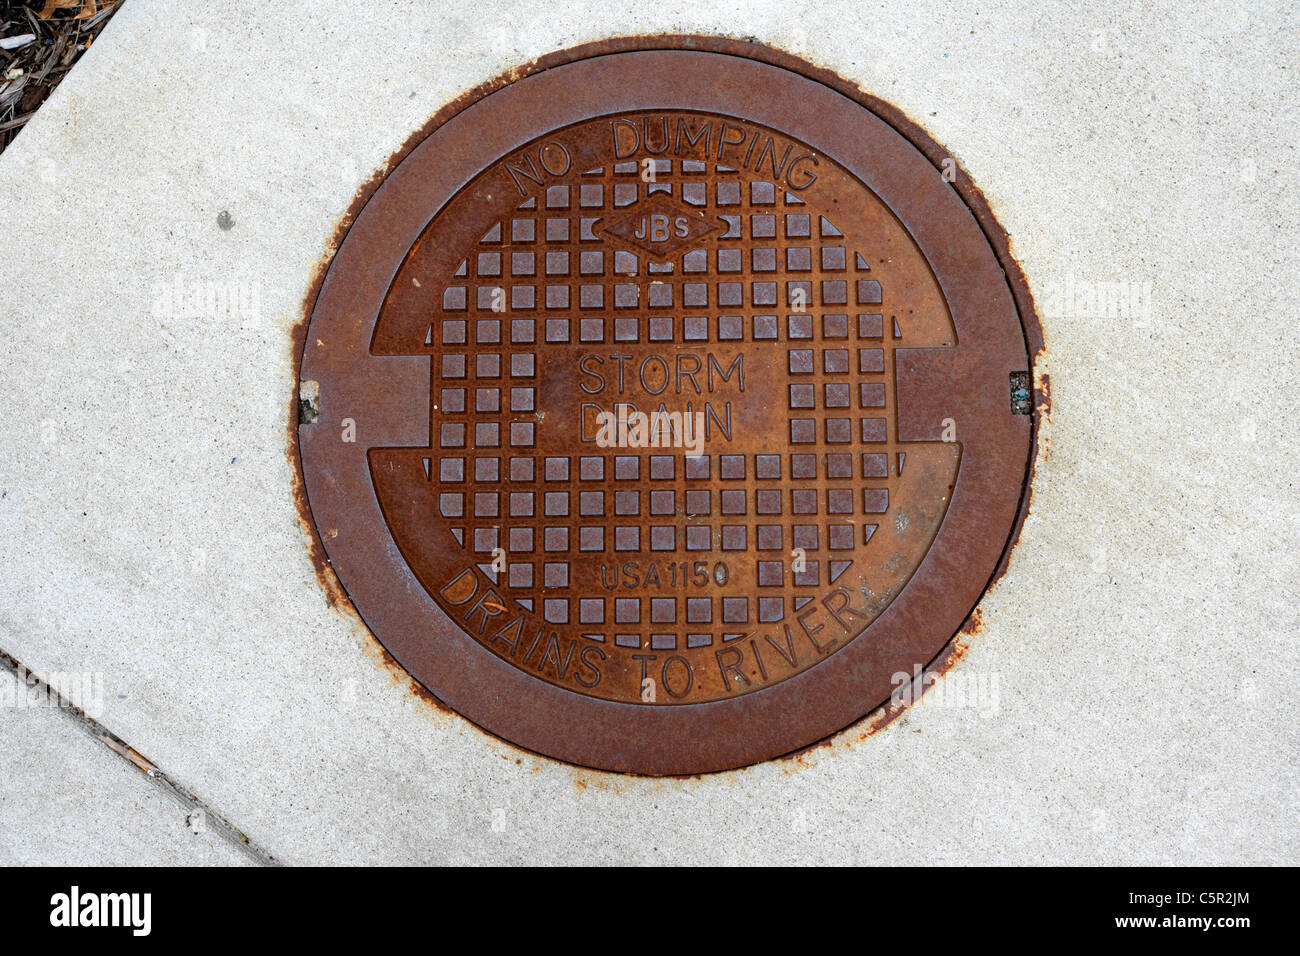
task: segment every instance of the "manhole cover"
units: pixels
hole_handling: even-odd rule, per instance
[[[900,681],[942,651],[984,591],[1016,523],[1032,437],[1022,387],[1030,366],[1019,312],[999,259],[942,164],[870,109],[769,51],[694,40],[692,49],[607,47],[567,55],[454,111],[393,169],[358,215],[324,279],[306,335],[300,375],[307,402],[298,438],[311,513],[338,577],[368,626],[409,673],[461,714],[523,747],[584,765],[650,773],[689,773],[732,767],[788,752],[837,731],[885,702]]]

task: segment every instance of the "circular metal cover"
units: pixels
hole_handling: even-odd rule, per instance
[[[998,255],[946,171],[878,112],[770,54],[719,42],[712,51],[641,42],[562,55],[528,75],[460,105],[405,155],[362,207],[323,280],[305,337],[300,379],[320,395],[297,437],[311,514],[341,585],[378,639],[430,692],[479,725],[526,748],[583,765],[648,773],[693,773],[742,765],[807,746],[869,713],[945,647],[985,590],[1017,523],[1031,442],[1031,418],[1013,407],[1013,383],[1030,370],[1025,329]]]

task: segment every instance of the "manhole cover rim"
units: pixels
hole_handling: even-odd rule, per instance
[[[305,426],[299,437],[300,466],[326,462],[326,469],[302,468],[315,531],[329,529],[322,540],[345,589],[373,633],[409,672],[459,713],[493,733],[525,748],[581,765],[649,773],[692,773],[743,765],[798,749],[848,726],[888,698],[878,685],[865,694],[853,679],[878,653],[858,639],[822,663],[755,694],[716,702],[649,707],[594,700],[532,678],[475,644],[431,603],[386,534],[362,562],[339,555],[332,534],[350,523],[338,507],[357,509],[357,505],[338,502],[332,493],[327,443],[310,441],[316,426]],[[399,164],[366,203],[330,267],[313,310],[313,316],[347,313],[356,287],[343,279],[343,269],[365,273],[381,301],[406,252],[390,242],[391,261],[356,255],[360,239],[385,217],[385,204],[401,203],[402,177],[414,176],[421,147],[433,156],[438,140],[461,111],[443,119]],[[890,618],[910,619],[937,550],[962,504],[959,500],[963,480],[970,483],[964,459],[954,499],[932,546],[900,594],[872,626],[872,634],[888,638]],[[908,648],[911,659],[930,660],[944,649],[985,590],[987,577],[968,600],[949,600],[942,636],[899,633],[888,649]],[[1003,545],[993,550],[985,571],[991,575],[1019,522],[1020,499],[1009,504]],[[330,379],[317,366],[307,332],[300,371],[301,379]],[[564,82],[563,71],[553,64],[548,76],[539,72],[500,90],[518,95],[527,79]],[[607,44],[586,52],[571,51],[570,65],[589,64],[612,53]],[[430,634],[461,648],[453,654],[430,653],[428,638]],[[361,586],[358,574],[384,566],[388,579]],[[489,147],[494,153],[485,164],[469,164],[467,179],[510,152]],[[1022,483],[1033,436],[1027,434],[1016,484]],[[796,73],[784,62],[779,68],[794,82],[825,84]],[[867,109],[906,144],[916,146],[875,110]],[[487,682],[497,690],[491,703],[473,691]],[[549,116],[540,133],[565,125]],[[1005,295],[1020,326],[1019,312],[1009,289]],[[811,710],[803,702],[811,698],[830,702]],[[1001,265],[998,250],[984,245],[994,264]],[[678,49],[662,42],[641,52]],[[978,224],[978,217],[963,203],[960,208]],[[1030,367],[1026,348],[1018,367]],[[717,103],[714,112],[725,112],[729,104]],[[326,394],[340,394],[331,382]],[[673,102],[665,110],[684,108]]]

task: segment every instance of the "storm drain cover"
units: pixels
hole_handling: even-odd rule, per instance
[[[776,55],[721,43],[705,49],[606,46],[563,57],[452,109],[393,169],[361,209],[333,260],[310,315],[300,373],[305,412],[297,431],[310,511],[336,574],[367,625],[404,668],[455,711],[518,745],[581,765],[648,773],[691,773],[739,766],[811,744],[869,713],[945,647],[986,588],[1017,521],[1032,435],[1022,395],[1029,362],[1021,314],[998,257],[945,165],[867,106]]]

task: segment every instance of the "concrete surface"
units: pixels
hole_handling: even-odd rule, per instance
[[[1128,14],[1103,4],[603,3],[233,3],[204,5],[130,0],[1,161],[0,348],[0,647],[34,670],[102,673],[106,689],[102,723],[286,862],[720,862],[1297,863],[1297,531],[1295,392],[1299,24],[1293,4],[1151,4]],[[1053,404],[1024,535],[1006,575],[982,605],[983,627],[952,676],[985,681],[979,708],[937,693],[873,738],[852,730],[806,757],[688,782],[618,778],[526,756],[420,701],[380,663],[365,629],[330,609],[314,577],[290,494],[284,415],[294,385],[288,331],[337,220],[364,178],[438,107],[464,90],[550,50],[609,35],[660,30],[753,36],[827,66],[906,110],[952,151],[992,200],[1044,309]],[[0,852],[2,862],[178,859],[220,862],[219,850],[190,842],[113,760],[84,750],[53,715],[0,714],[5,755]],[[175,282],[236,289],[215,307],[168,303]]]
[[[53,863],[93,866],[150,865],[247,865],[253,858],[229,845],[193,807],[185,808],[139,770],[100,743],[71,716],[50,705],[50,695],[21,683],[9,670],[0,670],[0,740],[0,780],[0,859],[7,865],[43,865]]]

